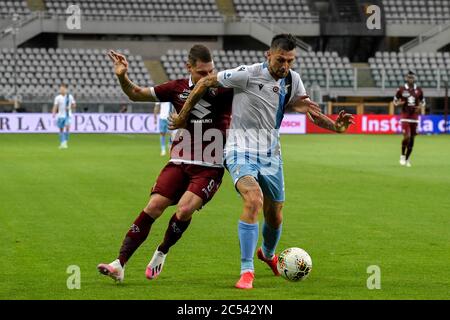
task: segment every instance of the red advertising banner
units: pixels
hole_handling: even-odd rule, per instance
[[[396,115],[354,115],[355,124],[350,126],[347,133],[366,134],[389,134],[400,133],[401,131],[400,117]],[[323,129],[317,126],[310,121],[307,116],[306,131],[308,133],[333,133],[333,132]],[[337,115],[328,116],[334,120],[337,118]]]

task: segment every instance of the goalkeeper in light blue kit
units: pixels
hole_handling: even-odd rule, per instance
[[[68,143],[72,112],[76,108],[76,103],[72,95],[68,93],[68,88],[66,84],[61,84],[60,89],[60,94],[54,98],[54,104],[52,114],[54,119],[57,114],[57,125],[59,129],[59,136],[60,144],[59,149],[68,149]]]
[[[296,57],[296,42],[292,35],[282,34],[274,37],[267,53],[267,61],[220,72],[216,75],[206,77],[200,80],[190,94],[183,108],[178,115],[172,115],[169,120],[170,128],[181,128],[185,126],[188,114],[208,89],[212,87],[233,88],[232,119],[224,151],[225,165],[231,176],[236,189],[242,197],[243,208],[238,225],[238,232],[241,254],[241,269],[240,278],[234,287],[241,289],[253,289],[254,271],[253,258],[256,250],[259,234],[258,214],[262,210],[264,214],[264,222],[262,226],[263,245],[257,250],[257,257],[268,265],[275,275],[279,275],[277,265],[276,247],[281,235],[282,221],[282,209],[285,198],[284,182],[279,131],[285,111],[288,110],[305,113],[316,125],[339,133],[344,132],[353,121],[352,115],[341,112],[335,122],[320,112],[320,107],[308,98],[299,74],[291,69]]]

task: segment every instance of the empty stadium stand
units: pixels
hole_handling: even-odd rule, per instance
[[[376,52],[375,57],[369,59],[370,67],[372,71],[372,75],[378,87],[382,87],[383,73],[384,69],[385,87],[395,87],[404,82],[404,76],[408,70],[412,70],[416,72],[419,85],[423,87],[436,87],[444,81],[448,81],[450,76],[450,52],[408,52],[404,53],[394,52]]]
[[[329,72],[328,86],[333,87],[349,87],[353,86],[353,80],[354,76],[353,69],[347,57],[339,57],[336,52],[298,52],[297,60],[294,69],[298,71],[302,76],[305,86],[309,87],[315,83],[322,87],[327,87],[327,72]],[[246,50],[214,50],[212,52],[215,62],[216,69],[221,70],[236,67],[242,64],[251,64],[264,61],[264,51]],[[185,65],[187,54],[187,50],[169,50],[166,55],[161,57],[162,62],[170,79],[175,79],[186,76]]]
[[[262,1],[256,0],[234,0],[234,4],[238,18],[242,19],[242,20],[258,18],[275,22],[288,23],[295,23],[302,19],[307,19],[315,17],[311,12],[307,0],[266,0]]]
[[[220,21],[224,19],[219,12],[215,0],[186,0],[182,1],[176,0],[150,0],[130,1],[108,0],[104,1],[100,0],[79,0],[76,2],[83,10],[82,14],[88,18],[93,18],[101,20],[129,20],[130,17],[135,17],[141,20],[157,19],[166,20],[189,21]],[[46,6],[49,13],[56,15],[64,15],[69,5],[74,4],[74,2],[69,0],[46,0]]]
[[[92,49],[71,49],[19,48],[17,52],[17,64],[14,63],[14,49],[2,48],[0,52],[0,96],[12,96],[14,87],[14,64],[16,68],[18,91],[24,100],[44,101],[53,98],[62,82],[69,84],[69,89],[78,101],[113,101],[125,97],[113,72],[112,64],[106,54],[106,50]],[[148,73],[141,56],[137,55],[131,55],[128,50],[122,50],[130,63],[129,73],[131,78],[142,85],[154,85]]]
[[[9,0],[5,1],[1,1],[0,10],[0,17],[10,17],[15,13],[21,15],[26,15],[30,13],[32,13],[31,12],[27,4],[27,1],[23,0]]]
[[[387,21],[393,23],[419,23],[442,22],[448,22],[450,19],[450,1],[446,0],[383,0],[383,3]]]

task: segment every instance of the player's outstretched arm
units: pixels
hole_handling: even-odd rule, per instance
[[[193,108],[201,99],[209,87],[217,87],[221,84],[217,81],[217,76],[218,75],[214,74],[203,78],[196,84],[194,88],[189,95],[182,108],[178,114],[172,113],[169,117],[169,129],[173,130],[186,127],[188,117],[190,113]]]
[[[342,133],[346,131],[349,126],[354,123],[354,119],[352,115],[347,113],[343,109],[339,114],[337,119],[334,121],[325,115],[321,113],[307,112],[307,114],[311,121],[318,126],[328,130],[333,131],[338,133]]]
[[[115,73],[120,83],[122,89],[124,93],[128,96],[130,100],[135,101],[156,101],[151,93],[150,88],[146,87],[141,87],[132,82],[129,78],[127,74],[128,70],[128,62],[125,57],[125,56],[110,49],[108,55],[113,62],[114,66]]]

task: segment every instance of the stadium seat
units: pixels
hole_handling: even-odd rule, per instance
[[[59,84],[63,81],[69,83],[69,89],[77,87],[76,92],[84,92],[83,99],[92,100],[103,99],[107,101],[112,99],[110,94],[105,94],[111,86],[122,96],[122,91],[113,73],[112,66],[105,56],[105,51],[98,49],[65,49],[26,48],[18,50],[17,72],[22,84],[20,92],[23,96],[30,95],[37,100],[52,100],[58,90]],[[154,84],[143,62],[142,56],[136,56],[130,55],[128,50],[122,50],[133,61],[129,72],[130,78],[145,82],[145,86]],[[14,56],[7,50],[0,50],[0,79],[9,79],[13,77]],[[0,95],[10,95],[10,89],[3,84],[0,88]],[[96,87],[96,91],[90,90],[92,85]],[[35,86],[39,84],[39,89]]]
[[[326,86],[326,70],[332,69],[333,75],[340,81],[331,82],[334,86],[343,87],[349,87],[353,85],[353,69],[348,59],[339,57],[337,52],[304,52],[297,54],[294,70],[298,71],[302,75],[308,75],[308,80],[315,81],[321,86]],[[220,50],[213,50],[212,54],[218,70],[232,68],[244,64],[250,65],[264,60],[264,51],[244,50],[232,50],[228,51]],[[170,80],[185,76],[185,69],[184,64],[187,58],[187,51],[175,50],[169,49],[166,54],[161,57],[161,61]]]

